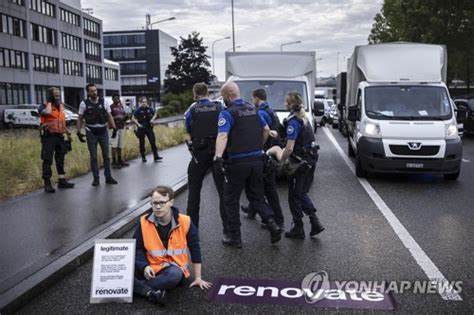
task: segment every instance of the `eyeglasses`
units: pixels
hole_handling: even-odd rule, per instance
[[[166,205],[170,200],[169,198],[167,201],[152,201],[151,204],[153,206],[157,206],[162,207]]]

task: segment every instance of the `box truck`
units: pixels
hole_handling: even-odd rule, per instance
[[[349,155],[355,156],[356,176],[363,177],[370,172],[403,173],[434,173],[443,174],[446,179],[456,180],[460,173],[462,157],[462,144],[459,136],[453,103],[446,85],[447,67],[447,56],[446,47],[442,45],[397,42],[377,45],[357,46],[348,62],[347,77],[347,96],[348,149]]]
[[[315,52],[226,52],[226,80],[231,80],[237,83],[240,89],[242,98],[248,101],[251,100],[252,91],[259,88],[263,88],[267,91],[269,105],[274,109],[281,121],[290,114],[285,109],[284,100],[288,92],[295,91],[299,92],[302,96],[305,110],[309,121],[315,131],[316,127],[313,115],[314,92],[315,82]]]

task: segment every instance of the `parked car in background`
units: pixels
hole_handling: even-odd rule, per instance
[[[469,98],[465,98],[455,99],[454,102],[459,113],[461,113],[465,112],[464,117],[464,121],[462,121],[463,125],[463,129],[465,134],[474,134],[474,96]]]
[[[65,117],[66,123],[69,127],[69,125],[73,125],[77,123],[78,117],[79,115],[68,109],[65,109]]]

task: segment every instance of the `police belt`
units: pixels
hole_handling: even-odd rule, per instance
[[[262,155],[258,156],[250,156],[238,158],[230,159],[232,158],[227,159],[225,163],[228,164],[233,164],[249,162],[262,161],[264,161],[264,155],[262,152]]]
[[[197,150],[202,150],[207,149],[210,145],[214,145],[216,140],[216,138],[214,137],[208,137],[210,138],[198,139],[192,139],[192,144],[194,149]]]

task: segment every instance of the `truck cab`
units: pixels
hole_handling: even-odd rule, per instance
[[[395,70],[377,68],[377,61],[394,57],[386,50],[374,51],[373,47],[359,51],[353,58],[353,68],[348,70],[348,99],[355,102],[348,107],[347,119],[348,123],[348,150],[350,155],[356,158],[356,176],[365,177],[369,172],[386,173],[434,173],[443,174],[446,179],[458,179],[462,158],[462,143],[458,133],[458,128],[453,103],[450,99],[449,92],[441,76],[445,51],[436,45],[412,44],[396,44],[375,45],[372,46],[389,46],[391,52],[397,53],[399,61],[406,70],[402,80],[383,80],[381,73],[389,71],[393,74],[398,75]],[[423,55],[428,58],[426,53],[432,53],[431,63],[415,66],[413,62],[418,63],[417,56]],[[362,80],[349,81],[354,68],[359,68]],[[420,54],[419,48],[426,54]]]

